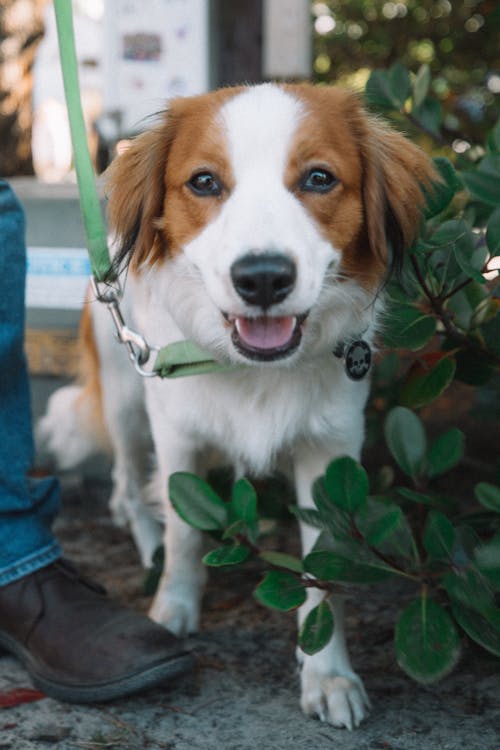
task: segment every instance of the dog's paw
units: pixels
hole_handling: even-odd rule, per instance
[[[352,673],[347,676],[334,676],[322,675],[313,670],[303,669],[302,674],[302,684],[301,707],[305,714],[311,716],[318,716],[321,721],[325,721],[336,727],[344,727],[351,730],[359,725],[367,715],[371,706],[362,682],[356,674]]]
[[[200,610],[199,596],[198,591],[194,592],[191,587],[160,587],[156,595],[149,613],[150,618],[165,627],[178,637],[184,637],[199,630]]]

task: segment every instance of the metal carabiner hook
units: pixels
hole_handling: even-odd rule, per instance
[[[97,300],[106,305],[111,315],[116,331],[118,341],[126,346],[128,351],[129,357],[138,373],[144,377],[155,377],[157,374],[154,370],[150,371],[144,370],[143,367],[149,360],[152,349],[159,351],[159,347],[151,347],[142,335],[127,326],[122,314],[119,303],[122,296],[122,291],[119,285],[114,286],[110,284],[106,284],[106,291],[101,291],[99,287],[100,282],[95,279],[95,277],[91,277],[91,285]]]
[[[118,335],[120,342],[125,344],[129,351],[132,360],[140,365],[144,364],[149,360],[150,354],[150,348],[146,341],[142,335],[123,324],[118,328]],[[122,322],[123,320],[120,310],[118,309],[114,311],[119,315]]]

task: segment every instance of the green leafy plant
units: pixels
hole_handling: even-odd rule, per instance
[[[418,409],[429,403],[446,389],[454,379],[480,387],[495,380],[500,362],[500,317],[499,274],[494,259],[500,255],[500,122],[488,133],[485,144],[473,144],[453,132],[452,139],[444,127],[442,104],[432,95],[430,69],[425,65],[414,75],[397,63],[389,70],[374,70],[367,83],[365,94],[368,105],[392,119],[393,123],[438,149],[435,165],[441,181],[429,196],[419,239],[406,255],[401,276],[390,283],[387,291],[388,309],[383,336],[384,345],[406,355],[406,369],[399,381],[398,403]]]
[[[259,545],[260,531],[255,490],[245,478],[235,483],[230,501],[226,503],[202,478],[186,473],[172,474],[169,494],[178,513],[189,524],[203,531],[217,532],[219,545],[203,557],[206,565],[217,567],[235,566],[256,555],[264,565],[265,574],[253,593],[261,604],[282,611],[294,610],[305,602],[307,588],[314,587],[324,592],[324,600],[310,612],[300,630],[298,644],[309,655],[322,649],[332,636],[335,625],[328,598],[346,586],[372,584],[399,578],[410,584],[416,594],[400,615],[395,628],[395,646],[399,664],[411,677],[424,684],[440,679],[454,667],[461,652],[460,628],[486,649],[500,657],[500,609],[494,600],[500,589],[500,487],[482,481],[475,487],[475,497],[482,507],[481,526],[488,528],[489,539],[480,536],[475,525],[457,513],[454,504],[432,490],[432,481],[452,469],[462,458],[464,446],[463,434],[452,428],[429,443],[420,417],[405,407],[394,407],[385,420],[385,432],[392,457],[407,480],[407,485],[387,488],[383,495],[370,494],[368,476],[360,464],[346,456],[333,460],[313,487],[314,508],[289,508],[298,519],[320,531],[316,547],[302,560],[289,554],[265,550]]]

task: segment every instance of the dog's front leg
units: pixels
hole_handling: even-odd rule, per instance
[[[343,602],[341,596],[331,596],[329,601],[334,617],[334,633],[330,642],[319,653],[312,655],[305,655],[298,647],[298,657],[301,664],[301,706],[306,715],[315,715],[335,726],[351,728],[359,725],[368,712],[370,704],[362,682],[351,666],[345,639]],[[344,450],[338,445],[330,452],[308,446],[301,449],[297,454],[295,465],[296,488],[299,506],[309,508],[314,506],[311,495],[312,482],[319,476],[323,474],[328,463],[337,455],[347,454],[356,455],[357,451],[346,446]],[[324,592],[309,587],[305,604],[300,608],[298,618],[300,627],[309,612],[324,599]],[[310,526],[300,523],[300,529],[304,556],[311,550],[318,536],[318,531]]]
[[[176,635],[181,636],[195,632],[199,629],[201,599],[206,578],[206,571],[201,561],[202,555],[202,534],[184,522],[178,515],[169,499],[168,488],[169,475],[175,471],[188,471],[193,472],[197,469],[194,454],[187,445],[183,451],[178,437],[174,443],[174,447],[165,445],[158,456],[167,456],[168,463],[159,461],[160,494],[164,509],[166,523],[164,537],[165,560],[163,573],[149,614],[152,619],[164,625]]]

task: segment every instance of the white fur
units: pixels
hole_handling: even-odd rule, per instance
[[[107,311],[92,306],[101,365],[106,420],[115,456],[113,505],[115,513],[123,513],[131,522],[145,564],[159,540],[159,527],[150,513],[141,514],[150,467],[149,452],[153,445],[161,497],[166,516],[166,568],[150,615],[179,635],[197,629],[205,573],[201,561],[200,533],[186,526],[170,506],[167,489],[168,477],[174,470],[202,471],[205,451],[217,448],[242,474],[263,475],[282,459],[293,462],[299,504],[311,507],[310,485],[333,457],[344,454],[359,457],[363,436],[363,410],[368,390],[367,382],[350,382],[332,351],[339,341],[363,334],[370,341],[375,312],[373,299],[352,281],[339,282],[334,277],[342,249],[332,247],[298,199],[283,184],[286,156],[303,110],[300,102],[273,85],[264,85],[233,97],[220,110],[219,126],[224,132],[237,186],[215,219],[184,247],[183,253],[127,282],[123,308],[128,325],[141,331],[148,341],[162,345],[188,337],[221,359],[245,365],[236,371],[165,381],[159,379],[141,380],[129,365],[125,351],[114,341]],[[232,262],[249,252],[271,251],[286,252],[297,264],[297,286],[272,314],[295,315],[310,311],[300,348],[285,360],[262,364],[251,362],[235,349],[221,311],[244,315],[248,308],[232,287],[229,271]],[[302,655],[302,709],[336,725],[352,728],[364,718],[369,704],[361,681],[353,671],[346,650],[341,602],[333,601],[336,626],[334,640],[315,656]],[[57,409],[57,420],[41,422],[45,436],[55,441],[69,409]],[[305,552],[312,547],[317,533],[305,526],[301,530]],[[300,623],[319,599],[311,590],[299,616]],[[55,448],[64,462],[67,444],[63,438]]]

